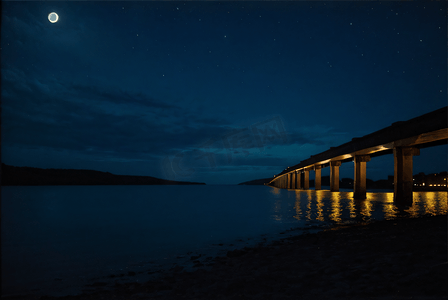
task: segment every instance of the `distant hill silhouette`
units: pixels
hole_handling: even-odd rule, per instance
[[[206,185],[202,183],[166,180],[149,176],[141,176],[115,175],[111,173],[92,170],[66,169],[45,169],[29,167],[20,167],[10,166],[2,163],[1,181],[1,185],[88,185],[186,185],[197,184]]]

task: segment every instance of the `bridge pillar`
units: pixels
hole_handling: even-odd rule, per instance
[[[310,169],[306,168],[305,167],[303,175],[304,177],[303,188],[304,190],[308,190],[309,188],[309,173]]]
[[[302,188],[302,184],[301,181],[302,175],[301,177],[302,173],[300,169],[298,172],[297,170],[297,188],[300,189]]]
[[[294,189],[294,181],[293,183],[294,176],[293,178],[294,173],[292,172],[293,173],[289,173],[290,177],[290,181],[289,179],[290,185],[290,189]]]
[[[314,166],[315,176],[315,190],[321,190],[321,171],[322,165],[316,165]]]
[[[288,189],[291,189],[292,187],[292,173],[288,173],[288,178],[287,176],[288,180]]]
[[[366,155],[358,155],[360,156],[355,156],[354,161],[354,199],[366,199],[366,162],[370,162],[370,156]]]
[[[408,205],[412,205],[413,201],[413,156],[417,156],[420,155],[420,149],[412,147],[395,147],[394,150],[394,202]]]
[[[331,161],[330,164],[330,190],[331,192],[335,192],[339,191],[339,166],[341,166],[342,161]]]
[[[292,183],[291,187],[292,189],[296,189],[296,171],[295,171],[291,173],[292,179]]]

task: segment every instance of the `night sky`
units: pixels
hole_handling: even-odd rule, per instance
[[[410,119],[447,105],[447,2],[289,2],[89,2],[2,2],[1,50],[2,144],[2,162],[10,165],[49,168],[91,169],[126,175],[147,175],[168,179],[204,182],[208,184],[233,184],[248,180],[270,177],[312,155],[388,126],[393,122]],[[420,157],[414,157],[414,172],[439,172],[447,170],[447,146],[422,149]],[[376,180],[393,175],[393,156],[389,155],[372,159],[367,165],[367,177]],[[340,176],[353,178],[353,164],[342,164]],[[60,15],[57,23],[51,23],[47,17],[52,11]],[[321,175],[330,175],[327,167]]]

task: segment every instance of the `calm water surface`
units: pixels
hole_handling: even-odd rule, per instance
[[[422,214],[447,214],[447,192],[414,192],[414,204],[410,207],[398,208],[393,203],[393,193],[367,193],[367,200],[354,201],[352,192],[306,191],[286,190],[263,186],[193,186],[72,186],[2,187],[2,295],[29,293],[60,295],[79,293],[85,284],[97,281],[110,283],[115,281],[144,280],[151,274],[178,264],[190,268],[193,263],[191,256],[201,256],[199,260],[205,264],[212,256],[222,255],[230,249],[254,245],[287,235],[301,233],[312,225],[318,225],[387,219],[403,216],[417,217]],[[128,276],[129,272],[136,272],[138,276]]]

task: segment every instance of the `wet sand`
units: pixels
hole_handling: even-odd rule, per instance
[[[229,251],[226,256],[216,258],[210,265],[192,272],[184,272],[181,267],[174,268],[158,279],[144,283],[116,284],[112,290],[108,290],[99,283],[92,283],[91,287],[81,295],[60,297],[42,297],[41,299],[209,299],[381,299],[448,299],[447,228],[447,215],[443,216],[431,216],[409,219],[400,219],[347,226],[339,226],[317,233],[300,235],[277,241],[268,246]]]

